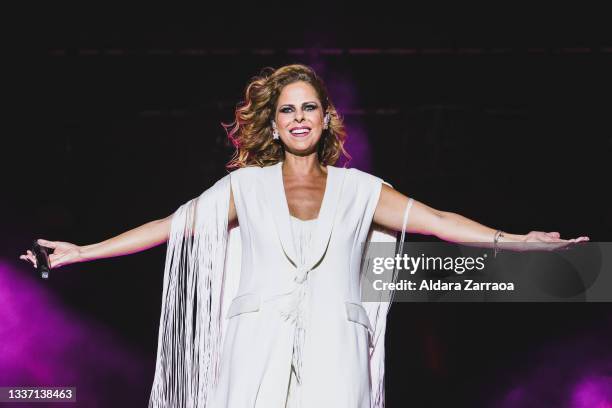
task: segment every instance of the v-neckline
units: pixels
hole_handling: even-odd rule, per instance
[[[282,167],[284,161],[280,161],[278,164],[279,168],[281,187],[282,196],[286,207],[288,216],[296,219],[303,222],[314,221],[320,219],[326,202],[326,198],[328,195],[330,180],[330,169],[332,166],[327,165],[326,168],[327,172],[326,176],[325,187],[323,195],[318,212],[316,217],[311,219],[305,220],[299,218],[291,214],[287,197],[286,193]]]
[[[328,165],[325,190],[317,219],[313,224],[312,236],[313,242],[312,250],[308,260],[308,267],[314,267],[324,255],[332,233],[336,213],[347,172]],[[270,178],[263,186],[265,193],[265,199],[268,203],[279,240],[280,247],[292,265],[297,266],[294,261],[296,252],[295,247],[291,216],[285,190],[282,169],[283,160],[273,165],[265,168],[266,173],[269,172]]]

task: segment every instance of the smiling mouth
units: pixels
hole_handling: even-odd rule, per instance
[[[304,137],[310,134],[311,130],[310,128],[305,127],[303,128],[296,128],[291,130],[290,132],[293,136],[298,137]]]

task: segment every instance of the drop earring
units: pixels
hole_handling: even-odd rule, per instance
[[[272,121],[272,127],[273,129],[272,136],[274,140],[278,140],[279,139],[279,135],[278,130],[274,121]]]
[[[324,129],[328,129],[330,120],[330,115],[331,114],[327,113],[324,118],[323,130]]]

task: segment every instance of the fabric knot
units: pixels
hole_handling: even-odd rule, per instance
[[[308,289],[307,288],[308,284],[300,284],[306,280],[308,268],[299,268],[300,273],[296,278],[302,279],[299,285],[291,292],[283,296],[284,300],[281,304],[279,311],[284,320],[294,325],[293,353],[292,357],[292,361],[298,383],[302,383],[302,364],[306,327],[305,305],[307,298]]]
[[[298,266],[294,280],[296,283],[300,284],[304,283],[307,277],[309,270],[306,266]]]

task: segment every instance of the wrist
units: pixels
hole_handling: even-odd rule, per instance
[[[526,235],[519,234],[515,234],[503,233],[499,238],[497,246],[498,250],[503,250],[516,251],[521,252],[525,250],[525,243],[527,239]]]
[[[76,262],[83,262],[88,261],[96,259],[95,258],[93,251],[97,246],[97,244],[92,244],[90,245],[78,246],[78,261]]]
[[[504,232],[500,237],[498,241],[498,243],[521,243],[526,241],[526,235],[520,234],[512,234],[506,233]]]

